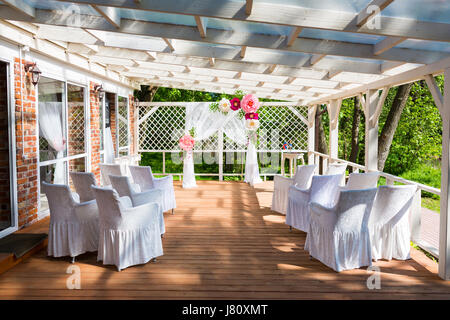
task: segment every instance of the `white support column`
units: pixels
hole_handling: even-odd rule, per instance
[[[315,162],[314,163],[315,158],[313,153],[310,153],[316,150],[315,149],[315,117],[317,106],[318,105],[313,105],[315,106],[309,106],[308,111],[308,165],[314,164]]]
[[[339,114],[342,100],[333,100],[329,103],[328,110],[330,121],[329,146],[330,150],[329,154],[331,158],[338,159],[338,130]],[[330,163],[334,161],[330,160]]]
[[[450,280],[450,221],[449,217],[450,209],[450,191],[449,187],[450,177],[450,99],[450,68],[446,68],[444,75],[445,79],[444,86],[444,101],[441,113],[443,125],[442,140],[441,186],[441,198],[440,203],[441,207],[440,211],[439,256],[439,276],[446,280]]]
[[[218,154],[219,170],[219,181],[223,181],[223,138],[224,132],[223,134],[223,129],[219,129],[218,134],[218,148],[219,156]]]
[[[377,108],[378,100],[378,90],[368,90],[366,94],[364,111],[365,113],[365,168],[366,172],[371,171],[376,171],[378,168],[378,119],[375,121],[370,121],[370,120],[376,112]]]

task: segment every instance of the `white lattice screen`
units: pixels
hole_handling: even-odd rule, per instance
[[[184,132],[186,111],[183,103],[169,103],[142,103],[138,108],[138,148],[139,152],[163,152],[180,151],[178,144],[178,140]],[[293,146],[292,151],[303,151],[307,149],[307,107],[280,103],[263,103],[261,107],[258,111],[260,115],[260,133],[257,148],[259,152],[281,152],[283,143],[291,141]],[[209,152],[218,152],[218,136],[216,134],[208,139],[196,144],[195,150],[201,150]],[[239,151],[245,151],[246,146],[238,145],[224,135],[224,146],[222,151],[226,152]]]

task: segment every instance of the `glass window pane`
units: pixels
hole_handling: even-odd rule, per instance
[[[67,154],[66,132],[65,111],[64,105],[65,97],[65,89],[64,82],[59,81],[43,77],[41,77],[38,88],[38,90],[39,140],[40,162],[65,157]]]
[[[118,116],[119,120],[118,124],[119,124],[118,130],[119,134],[119,148],[121,147],[125,147],[129,145],[128,136],[128,99],[124,97],[119,97],[118,100]]]
[[[69,84],[67,85],[68,91],[68,138],[69,156],[85,153],[85,101],[84,88],[79,86]]]

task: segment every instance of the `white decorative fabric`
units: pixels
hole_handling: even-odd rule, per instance
[[[56,257],[69,256],[74,257],[86,252],[97,251],[98,246],[99,224],[97,203],[93,200],[81,203],[75,202],[71,192],[67,185],[50,184],[42,181],[42,188],[47,197],[50,211],[50,220],[48,238],[48,255]]]
[[[311,187],[307,189],[301,189],[294,185],[289,187],[288,204],[286,214],[286,224],[296,229],[306,232],[309,230],[310,217],[309,204],[311,202],[317,202],[327,207],[332,207],[336,202],[339,192],[339,184],[342,178],[342,174],[335,175],[313,176],[312,178]]]
[[[135,207],[133,207],[130,198],[123,198],[119,199],[118,193],[114,190],[96,187],[92,187],[99,207],[100,229],[98,252],[98,260],[103,262],[103,264],[111,264],[116,266],[119,271],[130,266],[134,265],[147,263],[153,258],[163,255],[163,251],[158,218],[160,209],[158,204],[154,202]]]
[[[381,259],[391,260],[393,258],[400,260],[410,259],[410,231],[409,216],[415,193],[418,188],[414,185],[407,185],[403,186],[380,186],[373,207],[369,220],[369,227],[372,246],[372,258],[376,260]]]
[[[186,106],[186,112],[185,133],[187,134],[191,128],[195,128],[195,136],[194,140],[197,142],[207,139],[221,129],[228,137],[239,145],[246,145],[248,140],[247,135],[247,130],[245,127],[245,120],[238,117],[236,111],[230,111],[226,114],[219,112],[210,112],[209,108],[210,102],[206,103],[188,103]],[[259,169],[255,145],[250,142],[247,147],[245,173],[245,181],[252,185],[256,183],[262,182],[259,175]],[[196,187],[194,165],[193,152],[185,154],[183,168],[183,188],[192,188]]]
[[[343,189],[348,190],[355,190],[372,188],[376,188],[379,177],[379,174],[376,172],[371,172],[367,173],[351,173],[349,176],[347,183]]]
[[[326,171],[325,175],[329,175],[342,174],[342,178],[340,184],[342,186],[346,185],[345,184],[345,176],[347,165],[348,164],[338,163],[330,163]]]
[[[105,159],[105,163],[111,164],[114,163],[115,155],[113,144],[113,141],[110,127],[107,127],[105,130],[105,155],[104,153]]]
[[[84,202],[88,201],[95,200],[95,197],[91,189],[92,185],[96,186],[96,182],[94,174],[90,172],[69,172],[70,177],[77,193],[79,197],[79,202]]]
[[[64,138],[62,118],[62,102],[39,102],[39,130],[41,135],[46,139],[48,143],[57,153],[56,158],[62,158],[66,143]],[[64,162],[58,161],[55,165],[54,178],[53,182],[56,184],[64,184]]]
[[[176,202],[172,176],[168,176],[160,178],[155,178],[152,173],[151,166],[129,166],[129,169],[133,178],[134,182],[139,185],[141,190],[144,191],[151,190],[155,188],[162,190],[162,208],[163,212],[176,208]]]
[[[248,183],[252,186],[257,183],[261,183],[262,181],[259,175],[259,169],[256,149],[255,145],[250,141],[248,145],[246,154],[245,173],[244,182]]]
[[[280,175],[274,176],[274,189],[271,210],[284,214],[286,214],[287,205],[288,201],[289,190],[290,186],[294,185],[301,189],[309,189],[316,165],[305,165],[301,166],[298,166],[295,174],[293,178],[284,177]]]
[[[124,176],[116,176],[110,175],[109,177],[111,181],[113,189],[117,191],[120,197],[129,197],[131,200],[133,208],[134,207],[153,202],[156,202],[158,205],[158,218],[160,230],[161,235],[165,233],[165,229],[164,218],[162,207],[162,190],[158,189],[152,189],[147,191],[141,192],[135,192],[132,187],[128,177]]]
[[[101,176],[103,187],[108,188],[110,188],[111,184],[109,177],[111,175],[120,176],[124,176],[122,173],[122,168],[121,164],[110,164],[100,163],[99,166],[100,166]],[[139,192],[141,191],[139,185],[135,183],[131,183],[132,187],[135,192]]]
[[[310,207],[311,212],[310,225],[305,244],[305,249],[309,250],[309,254],[337,272],[372,265],[370,237],[368,227],[368,221],[370,212],[377,192],[376,188],[356,190],[341,190],[336,206],[330,207],[324,206],[316,202],[311,202]]]

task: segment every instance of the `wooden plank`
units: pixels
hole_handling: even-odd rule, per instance
[[[69,257],[57,258],[47,257],[45,249],[40,251],[0,276],[0,296],[5,299],[214,299],[450,299],[450,283],[440,280],[437,274],[437,264],[420,252],[413,249],[411,253],[412,259],[405,261],[378,261],[373,264],[380,267],[382,290],[369,290],[365,284],[369,275],[365,268],[336,273],[317,260],[310,260],[309,253],[303,250],[306,234],[296,230],[290,232],[284,221],[285,217],[270,210],[273,182],[264,182],[253,188],[244,183],[234,182],[199,181],[197,189],[182,189],[180,182],[175,181],[175,189],[178,207],[173,215],[165,212],[166,234],[163,239],[164,255],[158,258],[158,262],[130,267],[118,273],[114,266],[106,266],[97,261],[96,252],[78,256],[76,264],[81,270],[81,290],[66,290],[66,268],[71,265]],[[33,232],[47,230],[49,218],[30,227]]]

